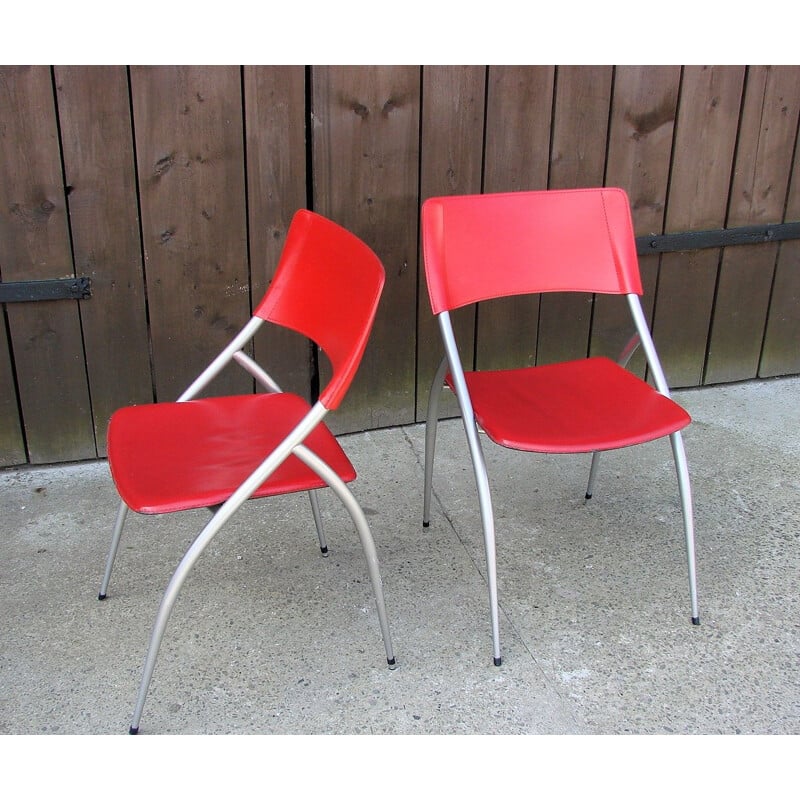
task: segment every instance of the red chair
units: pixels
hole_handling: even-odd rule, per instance
[[[121,408],[111,418],[108,434],[108,456],[112,477],[122,499],[99,597],[104,600],[128,508],[143,514],[160,514],[207,507],[213,515],[184,556],[167,587],[153,629],[130,731],[137,732],[161,640],[179,591],[194,563],[215,535],[246,500],[309,490],[322,553],[328,553],[315,491],[328,485],[346,506],[360,536],[375,597],[388,665],[395,666],[375,546],[364,513],[346,485],[356,477],[355,469],[322,419],[339,406],[356,372],[366,346],[384,284],[384,270],[376,255],[360,240],[336,224],[312,212],[301,210],[293,218],[274,279],[251,319],[177,401]],[[315,341],[331,360],[332,374],[313,406],[297,395],[282,392],[270,376],[242,350],[266,321],[289,328]],[[247,370],[267,392],[248,395],[194,399],[231,360]]]
[[[457,395],[475,473],[486,550],[494,663],[501,664],[495,549],[495,528],[488,478],[478,429],[500,446],[541,453],[593,453],[586,498],[591,497],[601,451],[629,446],[669,436],[675,461],[684,523],[689,575],[692,623],[699,624],[696,587],[692,499],[681,430],[691,421],[689,416],[671,397],[639,300],[642,290],[628,198],[621,189],[602,188],[565,191],[541,191],[430,198],[422,208],[423,253],[431,307],[438,319],[446,352],[433,381],[427,414],[423,525],[429,526],[434,454],[440,394],[445,385]],[[449,314],[453,309],[498,297],[543,292],[579,292],[626,295],[636,332],[617,363],[602,356],[517,369],[464,372]],[[624,368],[639,343],[643,346],[656,389]]]

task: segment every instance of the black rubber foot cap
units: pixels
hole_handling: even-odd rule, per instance
[[[389,667],[390,671],[396,668],[397,667],[397,663],[395,658],[394,657],[390,659],[387,659],[387,663]]]
[[[502,658],[495,657],[493,660],[495,666],[499,667],[502,663]]]
[[[98,600],[102,601],[106,599],[107,595],[105,594],[100,593],[98,596]]]
[[[129,732],[130,735],[137,735],[139,731],[138,727],[130,727]]]
[[[692,624],[698,626],[700,625],[700,621],[699,617],[692,617]]]
[[[321,547],[321,553],[323,557],[327,557],[329,554],[328,548],[326,547]]]
[[[427,528],[430,526],[430,522],[428,521],[423,521],[423,528]]]
[[[592,499],[592,494],[587,492],[585,495],[585,499],[588,500]]]

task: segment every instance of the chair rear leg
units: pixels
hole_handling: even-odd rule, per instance
[[[599,468],[600,451],[595,451],[592,453],[592,457],[585,498],[587,500],[591,499],[593,495],[595,481]]]
[[[308,494],[311,505],[322,556],[326,557],[329,555],[319,503],[317,490],[310,490]]]
[[[696,578],[694,527],[694,519],[692,497],[688,468],[683,441],[680,432],[669,435],[675,462],[680,494],[685,535],[691,605],[692,623],[696,625],[700,625],[698,605]]]
[[[430,524],[430,511],[432,491],[432,481],[436,439],[438,424],[438,412],[440,399],[448,363],[446,356],[440,363],[431,385],[427,412],[425,434],[424,500],[423,517],[423,527],[427,528]]]
[[[430,513],[432,493],[432,485],[433,467],[438,420],[435,417],[432,422],[430,419],[426,422],[425,437],[424,491],[423,504],[423,527],[426,528],[430,526]]]
[[[107,591],[114,563],[121,537],[122,530],[127,516],[128,506],[121,500],[112,537],[112,540],[107,558],[105,573],[103,578],[98,596],[99,601],[107,598]]]

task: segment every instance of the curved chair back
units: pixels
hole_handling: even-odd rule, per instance
[[[424,256],[431,306],[434,314],[486,299],[518,294],[561,291],[581,291],[619,294],[642,293],[628,199],[624,191],[616,188],[605,188],[454,196],[431,198],[424,203],[422,213]]]
[[[330,380],[322,390],[319,399],[329,410],[338,407],[352,381],[364,352],[375,316],[385,277],[383,266],[375,253],[357,237],[335,223],[309,210],[299,210],[293,218],[279,264],[269,289],[254,311],[255,316],[292,329],[308,337],[321,347],[331,361],[333,372]]]

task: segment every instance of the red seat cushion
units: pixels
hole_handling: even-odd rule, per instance
[[[595,357],[576,361],[511,370],[468,372],[465,376],[477,422],[491,439],[501,445],[519,450],[549,453],[573,453],[612,449],[645,442],[673,433],[689,424],[691,418],[681,406],[659,393],[647,383],[607,358]]]
[[[111,418],[108,435],[108,456],[112,475],[122,499],[133,510],[143,513],[163,513],[216,505],[224,502],[309,411],[309,403],[295,395],[283,393],[237,396],[135,406],[120,409]],[[294,456],[290,456],[252,496],[261,497],[325,487],[324,481]],[[354,468],[329,429],[320,423],[304,443],[319,456],[347,483],[357,477]]]

